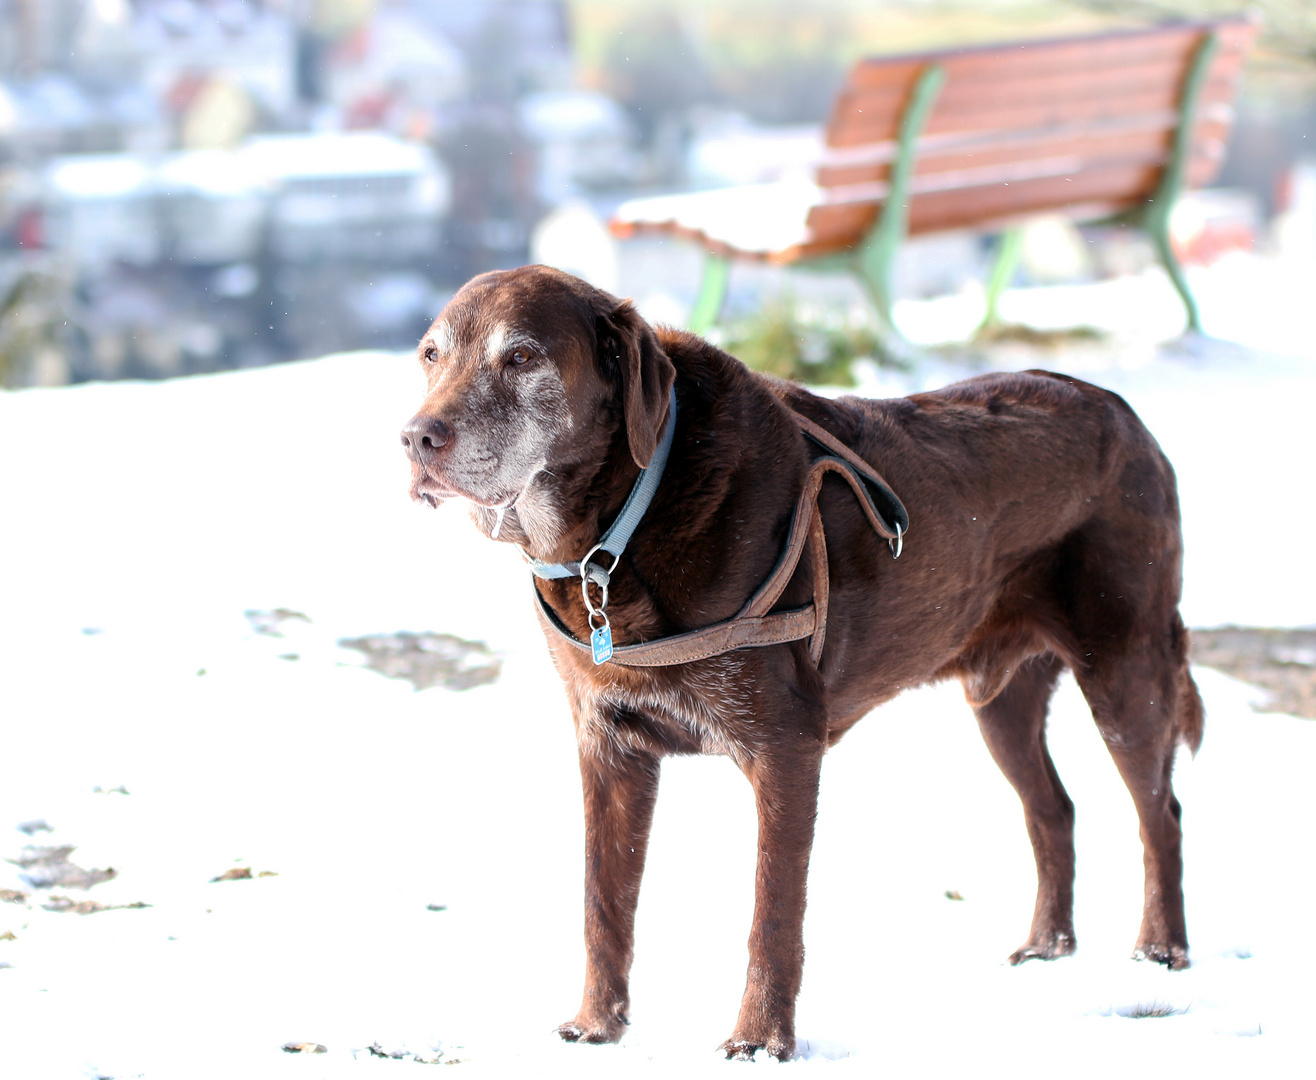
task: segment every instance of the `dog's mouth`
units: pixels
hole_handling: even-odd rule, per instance
[[[423,502],[432,508],[437,508],[442,502],[454,497],[465,497],[464,493],[437,480],[424,471],[413,480],[410,494],[413,500]]]
[[[425,470],[412,483],[411,494],[413,500],[423,502],[433,508],[452,498],[463,498],[473,505],[501,515],[510,510],[515,503],[520,493],[504,494],[477,494],[436,478]]]

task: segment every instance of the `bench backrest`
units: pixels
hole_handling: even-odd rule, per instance
[[[851,246],[870,228],[885,194],[901,118],[919,75],[931,64],[940,64],[947,77],[919,138],[908,204],[908,232],[914,234],[964,227],[1002,225],[1025,215],[1051,210],[1089,219],[1118,212],[1145,201],[1154,193],[1173,146],[1185,80],[1196,50],[1207,34],[1217,32],[1219,44],[1199,98],[1185,174],[1189,187],[1208,182],[1220,168],[1244,56],[1257,27],[1246,17],[1083,36],[956,49],[862,60],[853,69],[833,109],[817,179],[827,199],[809,213],[811,240],[803,254],[820,254]]]

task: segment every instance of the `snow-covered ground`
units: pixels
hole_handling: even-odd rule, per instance
[[[30,893],[26,903],[0,902],[0,1078],[409,1076],[435,1056],[475,1075],[728,1075],[712,1049],[731,1031],[743,983],[755,846],[750,788],[724,759],[667,762],[638,922],[631,1029],[617,1048],[562,1045],[552,1029],[576,1011],[582,975],[580,795],[569,713],[529,606],[529,579],[514,550],[478,537],[457,506],[434,513],[409,504],[398,430],[420,400],[411,358],[371,353],[161,384],[118,384],[0,394],[0,857],[17,858],[26,844],[75,845],[72,863],[119,872],[90,890],[32,890],[16,866],[0,862],[0,888]],[[1178,974],[1128,960],[1141,913],[1141,862],[1134,811],[1071,680],[1052,709],[1052,753],[1078,808],[1077,956],[1054,963],[1003,964],[1028,931],[1035,877],[1017,800],[988,757],[956,685],[912,691],[867,719],[827,758],[812,875],[797,1059],[782,1068],[898,1077],[982,1075],[1303,1075],[1316,1052],[1313,827],[1316,822],[1316,724],[1251,711],[1249,688],[1199,668],[1209,718],[1203,751],[1175,774],[1184,809],[1192,969]],[[1316,374],[1311,298],[1261,260],[1235,258],[1197,279],[1210,324],[1251,347],[1159,351],[1135,342],[1000,359],[1066,369],[1125,393],[1178,467],[1187,541],[1185,616],[1190,625],[1316,623],[1310,433]],[[437,630],[486,641],[505,658],[499,681],[467,692],[421,691],[366,670],[338,639],[392,630]],[[1015,317],[1080,301],[1125,314],[1154,284],[1010,294]],[[873,388],[902,392],[963,374],[931,363]],[[255,632],[244,610],[303,611],[277,638]],[[52,893],[108,905],[150,904],[84,915],[45,909]],[[907,325],[951,316],[951,309],[907,309]],[[324,1054],[285,1054],[285,1043],[320,1043]],[[251,879],[211,882],[233,868],[251,868]],[[40,819],[51,832],[14,829]]]

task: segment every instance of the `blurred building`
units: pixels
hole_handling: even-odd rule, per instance
[[[66,254],[67,261],[82,271],[98,271],[118,263],[142,266],[154,264],[163,257],[163,244],[155,207],[154,171],[149,162],[135,155],[83,155],[54,158],[45,169],[42,197],[44,245]]]
[[[627,188],[645,179],[645,163],[636,148],[636,134],[631,120],[616,101],[599,92],[572,90],[549,90],[528,94],[520,100],[518,108],[519,125],[537,152],[537,196],[547,206],[554,206],[591,189]]]
[[[433,253],[448,206],[450,185],[446,172],[428,147],[374,132],[256,136],[234,150],[199,150],[157,154],[70,155],[52,159],[45,169],[42,196],[47,246],[65,252],[79,270],[94,271],[118,262],[143,267],[167,260],[185,264],[212,265],[256,259],[266,248],[275,261],[300,264],[323,260],[406,263]]]
[[[433,316],[437,301],[429,270],[440,244],[450,197],[449,175],[430,147],[374,131],[252,136],[236,148],[59,156],[46,163],[32,201],[37,210],[20,219],[27,238],[21,259],[39,254],[71,275],[78,287],[60,314],[81,329],[65,344],[69,377],[159,376],[245,365],[366,345],[404,346],[413,342]],[[376,303],[368,287],[375,281],[387,282],[387,294]]]
[[[369,345],[403,346],[414,341],[448,293],[476,272],[525,262],[534,225],[562,201],[633,185],[646,174],[630,116],[603,94],[576,90],[567,0],[0,0],[0,286],[52,297],[67,378],[144,377],[244,365]]]
[[[263,189],[271,193],[268,221],[268,240],[273,258],[281,262],[300,264],[329,260],[404,264],[432,256],[440,240],[440,226],[450,204],[450,180],[429,147],[376,132],[337,133],[264,136],[252,139],[235,155]]]

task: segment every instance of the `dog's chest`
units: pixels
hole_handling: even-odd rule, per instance
[[[731,653],[692,663],[654,669],[626,668],[609,663],[585,672],[579,667],[568,677],[583,707],[577,711],[577,734],[582,744],[622,749],[653,750],[655,741],[679,752],[722,754],[738,760],[754,740],[755,696],[744,657]]]

